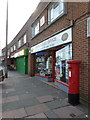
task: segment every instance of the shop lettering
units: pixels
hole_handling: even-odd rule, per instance
[[[56,37],[53,38],[49,40],[48,39],[48,44],[52,43],[52,42],[56,41]]]
[[[71,29],[72,28],[69,29],[54,36],[48,39],[47,40],[42,42],[38,44],[31,48],[33,48],[33,51],[30,53],[33,53],[43,50],[53,47],[67,43],[71,41],[72,41],[71,32],[72,32]],[[63,37],[62,38],[62,36],[63,36]]]
[[[41,44],[42,48],[49,48],[50,46],[54,46],[53,42],[56,41],[56,37],[52,38],[54,39],[49,39],[49,40]],[[52,44],[51,45],[51,43],[52,43]]]

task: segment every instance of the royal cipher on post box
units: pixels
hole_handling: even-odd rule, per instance
[[[68,94],[68,102],[73,105],[75,105],[79,104],[79,90],[80,76],[80,72],[79,67],[80,69],[80,64],[81,62],[77,60],[72,60],[67,62],[68,64],[69,76],[69,80],[68,85],[69,83]]]

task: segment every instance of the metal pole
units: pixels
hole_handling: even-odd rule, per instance
[[[7,0],[7,4],[6,13],[6,44],[5,57],[5,78],[8,78],[8,74],[7,63],[7,57],[8,47],[7,49],[8,45],[7,47],[8,39],[8,0]]]

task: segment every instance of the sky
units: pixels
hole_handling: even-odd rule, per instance
[[[40,1],[41,0],[8,0],[8,43],[10,43],[20,30],[26,22],[31,15],[35,10],[36,7]],[[7,0],[0,0],[0,56],[1,54],[1,50],[4,46],[5,48],[6,40],[6,12],[7,4]]]
[[[8,0],[8,43],[10,43],[10,41],[12,41],[14,37],[17,35],[17,33],[20,31],[21,28],[23,27],[24,24],[24,25],[33,12],[35,11],[35,9],[39,2],[40,2],[40,0]],[[7,0],[0,0],[0,55],[1,55],[1,49],[5,47],[5,42],[6,42],[6,7],[7,7]],[[48,0],[42,0],[43,2],[47,2]],[[81,0],[81,1],[84,1],[85,2],[85,1],[90,1],[90,0]],[[73,0],[68,0],[68,1],[73,1]],[[74,1],[77,1],[77,0],[74,0]],[[78,0],[79,2],[80,0]],[[56,1],[56,0],[53,1]]]

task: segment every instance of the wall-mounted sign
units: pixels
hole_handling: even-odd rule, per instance
[[[25,50],[22,50],[14,54],[13,57],[17,58],[16,57],[24,56],[25,54],[25,56],[28,55],[28,49],[23,49]]]
[[[29,47],[29,42],[26,42],[25,46],[26,44],[26,47]]]
[[[35,45],[36,46],[31,47],[31,51],[29,52],[33,53],[44,50],[54,47],[67,43],[72,41],[72,29],[70,28],[66,30],[48,39],[44,41],[39,44]]]
[[[90,37],[90,17],[88,17],[87,20],[87,37]]]

